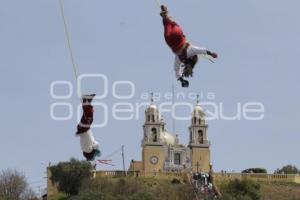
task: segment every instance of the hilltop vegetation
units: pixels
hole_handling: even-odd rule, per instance
[[[194,200],[195,198],[191,185],[182,183],[178,184],[171,184],[170,180],[151,178],[141,178],[128,177],[124,178],[99,178],[88,181],[84,181],[79,190],[79,195],[69,196],[63,194],[59,194],[50,200]],[[223,184],[220,189],[224,196],[223,198],[217,200],[300,200],[300,185],[284,183],[261,183],[249,180],[238,181],[237,179]]]
[[[263,183],[261,189],[262,199],[265,200],[300,200],[300,186],[299,184],[287,183]]]
[[[238,184],[236,183],[237,179],[233,181],[229,182],[222,181],[224,182],[219,182],[218,185],[221,191],[224,196],[224,200],[231,200],[236,199],[241,200],[245,200],[244,199],[244,197],[233,198],[233,199],[227,197],[233,196],[237,196],[242,194],[246,194],[242,191],[247,191],[247,193],[250,194],[250,199],[248,194],[246,200],[252,200],[256,199],[263,200],[300,200],[300,184],[293,183],[277,182],[270,182],[272,183],[264,182],[250,181],[250,182],[243,184]],[[258,194],[260,196],[255,196]],[[252,184],[252,187],[248,187],[251,186]],[[244,181],[239,181],[242,182]]]
[[[152,178],[141,178],[127,177],[125,178],[98,178],[84,181],[82,185],[79,190],[79,194],[74,196],[62,198],[52,198],[52,200],[61,200],[65,199],[80,200],[87,200],[91,199],[96,200],[161,200],[192,200],[194,196],[193,191],[190,185],[184,184],[171,184],[171,181],[167,180]]]
[[[172,181],[172,179],[161,179],[158,177],[114,177],[91,178],[91,165],[87,162],[82,162],[72,159],[68,162],[62,162],[57,165],[50,168],[53,175],[52,180],[58,183],[59,189],[61,193],[55,196],[50,198],[50,200],[195,200],[195,195],[193,189],[190,184],[179,181]],[[289,183],[272,183],[258,182],[247,179],[242,180],[222,181],[220,180],[216,183],[224,197],[219,199],[217,200],[300,200],[300,185]]]

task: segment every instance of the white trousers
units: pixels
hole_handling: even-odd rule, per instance
[[[91,153],[94,149],[98,149],[99,148],[99,144],[94,138],[93,134],[91,130],[88,130],[87,132],[79,134],[80,138],[80,143],[82,151],[86,153]]]
[[[191,57],[195,55],[205,55],[207,54],[207,50],[206,48],[202,48],[200,47],[194,46],[190,44],[188,48],[187,49],[187,58]],[[178,56],[179,55],[175,55],[175,60],[174,67],[176,79],[180,78],[182,75],[184,67],[184,63],[181,62]]]

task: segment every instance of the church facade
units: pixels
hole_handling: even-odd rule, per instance
[[[151,104],[150,104],[145,111],[145,121],[143,127],[143,137],[141,145],[142,147],[142,161],[137,162],[137,161],[131,163],[130,170],[134,169],[142,171],[146,173],[161,172],[176,172],[189,169],[194,172],[200,171],[203,172],[209,172],[210,168],[210,143],[208,139],[208,126],[205,120],[205,114],[198,100],[191,115],[191,124],[188,129],[187,137],[189,137],[189,144],[185,145],[181,144],[178,138],[178,136],[168,132],[166,128],[166,124],[163,120],[157,107],[152,99]],[[134,167],[134,165],[138,166],[140,167]]]

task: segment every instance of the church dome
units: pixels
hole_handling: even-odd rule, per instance
[[[194,107],[194,111],[197,112],[203,112],[204,114],[204,109],[201,107],[199,103],[195,105],[197,106]]]
[[[172,134],[167,132],[163,132],[163,137],[167,145],[175,145],[176,141],[176,139]]]
[[[159,115],[159,112],[157,107],[155,103],[154,105],[153,101],[147,108],[145,111],[146,114],[150,114]]]
[[[151,103],[149,107],[148,108],[148,109],[153,110],[157,110],[157,108],[156,104],[152,103]]]
[[[150,105],[148,106],[145,112],[148,113],[157,113],[158,111],[158,109],[155,103],[154,102],[153,93],[152,95]]]
[[[151,98],[151,102],[150,104],[145,111],[146,122],[153,123],[159,123],[160,121],[160,114],[158,109],[155,103],[154,102],[153,98]]]
[[[193,112],[193,116],[201,116],[199,117],[205,116],[205,111],[204,110],[199,103],[197,103],[194,108]]]

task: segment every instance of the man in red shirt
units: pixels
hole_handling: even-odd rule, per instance
[[[95,159],[96,156],[100,156],[101,154],[100,150],[99,149],[99,144],[94,138],[92,131],[90,130],[93,120],[93,116],[94,110],[92,105],[91,104],[92,101],[95,96],[95,94],[90,94],[92,95],[83,95],[82,98],[82,102],[83,114],[80,122],[77,126],[77,130],[76,135],[80,137],[80,142],[81,148],[83,152],[83,156],[85,157],[87,161],[91,161]]]
[[[169,17],[168,12],[166,7],[162,5],[160,14],[163,17],[164,33],[165,40],[167,44],[171,49],[175,55],[175,64],[174,66],[176,74],[176,78],[180,81],[183,87],[189,87],[189,82],[183,78],[185,77],[192,76],[192,70],[194,66],[198,60],[198,55],[208,55],[213,58],[217,58],[218,56],[217,54],[206,49],[195,46],[191,44],[187,41],[185,36],[180,26],[174,21]]]

